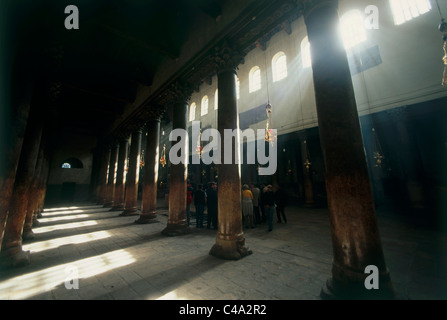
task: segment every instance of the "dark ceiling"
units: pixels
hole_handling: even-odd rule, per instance
[[[52,102],[57,105],[50,109],[53,124],[65,129],[84,134],[97,136],[108,130],[110,124],[123,113],[126,106],[134,102],[139,85],[150,86],[159,65],[167,59],[175,60],[179,56],[185,37],[198,14],[215,19],[221,14],[220,2],[213,0],[173,0],[169,1],[151,0],[124,1],[108,0],[90,0],[65,2],[56,0],[22,1],[2,0],[3,29],[2,36],[8,38],[10,47],[16,49],[11,55],[11,59],[21,58],[35,62],[27,64],[34,70],[40,90],[48,90]],[[67,30],[63,24],[69,14],[63,13],[67,5],[76,5],[79,11],[79,29]],[[42,104],[48,104],[43,98]]]
[[[49,124],[56,132],[73,132],[100,138],[110,132],[112,125],[121,119],[127,107],[134,103],[139,89],[150,86],[161,64],[177,59],[193,24],[204,19],[219,20],[225,4],[236,0],[173,0],[169,1],[151,0],[76,0],[68,2],[57,0],[1,0],[0,5],[2,46],[8,48],[9,54],[2,48],[3,59],[16,66],[14,72],[34,73],[39,94],[35,94],[33,102],[47,112]],[[290,0],[263,1],[247,1],[247,10],[243,10],[237,24],[233,24],[226,32],[232,35],[234,42],[242,46],[252,45],[284,21],[283,15],[291,11]],[[63,24],[68,15],[64,11],[67,5],[76,5],[79,11],[79,30],[67,30]],[[288,5],[275,12],[284,2]],[[282,23],[282,28],[288,32],[288,27]],[[235,31],[241,31],[236,40]]]

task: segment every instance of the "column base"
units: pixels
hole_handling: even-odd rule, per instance
[[[11,268],[25,266],[30,264],[30,251],[23,251],[20,246],[20,248],[12,248],[7,250],[3,250],[0,257],[0,268]]]
[[[325,285],[321,288],[320,297],[325,300],[392,300],[397,299],[397,297],[392,286],[390,276],[388,271],[379,275],[378,281],[379,285],[379,289],[366,289],[364,281],[369,274],[354,273],[353,271],[344,270],[341,274],[344,278],[341,280],[337,280],[333,277],[327,280]],[[333,274],[335,268],[338,273],[342,270],[333,266]]]
[[[118,215],[122,217],[125,216],[130,216],[139,215],[140,213],[138,209],[128,209],[124,210],[121,214]]]
[[[308,202],[307,204],[307,201],[304,205],[305,208],[314,208],[316,207],[316,203],[314,202]]]
[[[109,208],[113,207],[113,202],[106,202],[108,203],[104,203],[103,206],[105,208]]]
[[[141,214],[139,218],[136,221],[135,219],[135,223],[140,224],[145,224],[156,223],[160,222],[155,218],[157,217],[155,213],[151,213],[153,214]]]
[[[112,206],[110,210],[108,211],[122,211],[124,210],[124,206],[122,205],[118,205],[116,206]]]
[[[229,260],[238,260],[253,253],[251,252],[253,251],[245,247],[245,238],[241,238],[243,239],[229,240],[217,239],[215,244],[210,250],[209,254],[218,258]]]
[[[26,229],[28,230],[23,230],[22,239],[24,241],[33,240],[35,237],[35,235],[33,231],[31,230],[33,229]]]
[[[190,228],[184,224],[168,224],[167,226],[161,233],[166,236],[180,236],[188,234],[191,232]]]

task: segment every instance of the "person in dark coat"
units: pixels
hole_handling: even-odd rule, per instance
[[[207,205],[208,215],[207,224],[207,228],[210,229],[211,225],[215,231],[217,228],[218,206],[217,188],[217,184],[213,182],[211,182],[207,191]]]
[[[204,208],[206,204],[206,194],[204,190],[202,190],[202,186],[203,185],[199,184],[197,189],[194,194],[194,203],[196,210],[196,227],[199,228],[203,228],[203,224]]]
[[[282,223],[281,216],[284,221],[287,224],[287,220],[284,209],[287,204],[287,197],[283,189],[279,187],[275,193],[275,200],[277,217],[277,221],[278,223]]]
[[[194,190],[190,182],[188,180],[187,189],[187,205],[186,209],[187,215],[187,226],[191,225],[190,224],[190,207],[193,200],[193,196]]]
[[[275,195],[273,191],[273,189],[271,185],[267,185],[263,190],[263,204],[265,209],[266,217],[267,215],[268,227],[268,231],[272,231],[273,229],[273,219],[275,207]]]

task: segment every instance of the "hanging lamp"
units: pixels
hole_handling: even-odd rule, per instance
[[[166,161],[166,146],[164,143],[163,147],[162,152],[160,159],[160,163],[162,166],[163,167],[165,166],[167,162]]]
[[[441,20],[441,22],[439,26],[439,31],[443,33],[443,46],[444,56],[442,59],[444,63],[444,69],[442,83],[443,86],[447,86],[447,23],[443,17],[439,4],[439,0],[436,0],[438,10]]]
[[[267,95],[266,113],[267,115],[265,131],[265,140],[266,142],[270,142],[273,146],[276,139],[277,139],[276,135],[273,130],[272,117],[272,105],[270,104],[269,93],[269,85],[267,71],[267,67],[265,50],[264,49],[265,67]]]

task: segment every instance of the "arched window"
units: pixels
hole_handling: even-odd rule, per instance
[[[250,70],[249,77],[249,92],[251,93],[257,91],[261,89],[261,72],[259,67],[257,65]]]
[[[240,82],[238,77],[236,77],[236,92],[237,100],[239,100],[240,96]]]
[[[340,20],[340,30],[344,45],[347,50],[367,40],[366,32],[364,24],[364,18],[362,14],[359,10],[351,10],[343,15]]]
[[[214,110],[217,110],[218,108],[218,89],[215,90],[214,105]]]
[[[73,157],[68,159],[67,159],[62,162],[61,168],[66,169],[70,169],[75,168],[82,169],[83,167],[83,163],[78,159]]]
[[[201,107],[201,116],[203,116],[207,114],[208,112],[208,96],[206,95],[202,98]]]
[[[279,52],[273,57],[272,61],[273,81],[275,82],[283,79],[287,77],[287,63],[286,56],[283,52]]]
[[[189,121],[194,121],[195,119],[196,105],[194,102],[190,105],[189,116]]]
[[[311,58],[310,43],[307,36],[302,40],[301,45],[301,52],[302,64],[303,68],[307,68],[311,67]]]
[[[429,0],[390,0],[390,4],[392,11],[394,19],[395,25],[399,25],[404,23],[430,11],[432,8]]]

